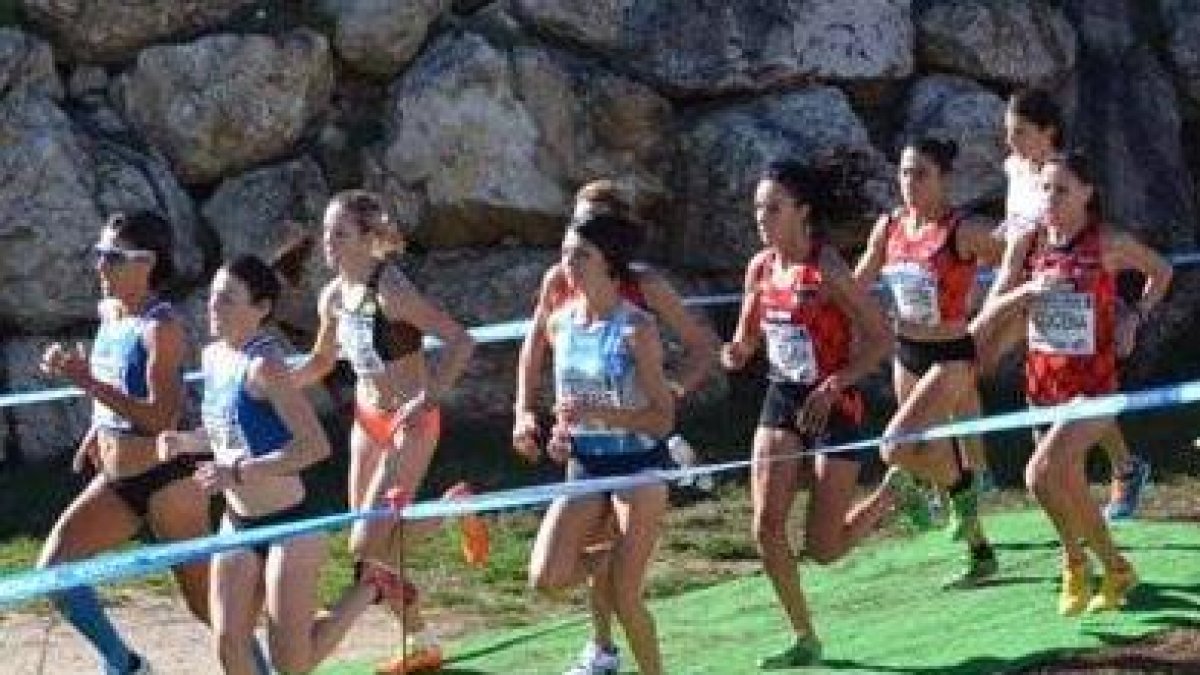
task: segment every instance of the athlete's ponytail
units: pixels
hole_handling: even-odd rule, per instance
[[[808,205],[813,215],[811,219],[828,222],[845,222],[857,220],[863,213],[860,190],[866,179],[867,171],[856,162],[856,156],[846,156],[839,164],[812,165],[791,159],[776,160],[769,163],[760,174],[759,179],[772,181],[780,184],[797,205]]]

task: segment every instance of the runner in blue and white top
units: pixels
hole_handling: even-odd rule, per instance
[[[620,296],[620,280],[628,278],[638,233],[624,218],[610,214],[587,214],[569,228],[562,244],[562,265],[575,294],[548,319],[546,340],[553,346],[557,395],[557,421],[545,450],[551,458],[568,464],[568,480],[635,475],[666,465],[668,461],[664,440],[674,426],[674,399],[664,373],[661,340],[653,319]],[[591,570],[605,570],[604,577],[592,582],[606,585],[641,674],[658,675],[664,671],[653,620],[641,596],[647,568],[661,529],[667,505],[666,485],[653,479],[606,494],[556,500],[547,511],[531,554],[530,584],[545,592],[582,584]],[[618,532],[611,549],[587,552],[590,537],[610,509],[615,514]]]
[[[280,295],[280,284],[271,268],[254,256],[239,256],[218,270],[213,280],[208,303],[210,332],[216,339],[203,353],[204,391],[201,429],[190,432],[169,432],[159,435],[158,452],[165,458],[212,452],[214,459],[200,464],[194,479],[208,494],[223,494],[226,507],[222,530],[234,531],[303,519],[312,513],[301,471],[328,457],[331,448],[310,403],[293,383],[278,342],[260,332]],[[272,665],[279,672],[310,672],[334,649],[353,623],[382,592],[367,581],[352,585],[332,608],[324,611],[318,602],[317,583],[327,553],[323,534],[315,533],[217,554],[212,560],[214,645],[225,673],[256,674],[254,631],[260,614],[265,610]]]
[[[114,215],[107,220],[92,251],[103,298],[99,304],[100,326],[90,356],[81,347],[72,349],[56,343],[48,348],[40,364],[45,374],[68,379],[94,401],[92,422],[74,457],[75,471],[95,470],[95,476],[60,517],[44,545],[39,561],[41,567],[89,557],[129,542],[144,525],[161,541],[198,537],[209,532],[207,502],[190,478],[194,464],[187,460],[160,462],[154,451],[154,435],[177,425],[185,401],[181,367],[188,351],[186,333],[170,304],[160,299],[173,274],[171,227],[162,217],[147,210]],[[82,587],[56,594],[52,599],[65,618],[97,649],[105,673],[143,673],[148,666],[117,634],[91,588]],[[206,564],[198,563],[173,569],[192,614],[207,622],[208,577]]]

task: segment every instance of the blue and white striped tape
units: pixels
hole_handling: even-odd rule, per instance
[[[396,517],[389,511],[376,510],[342,513],[293,522],[144,547],[44,569],[26,571],[0,577],[0,608],[77,586],[102,584],[150,574],[174,565],[202,559],[221,552],[342,527],[362,518]],[[1200,401],[1200,379],[1136,392],[1114,394],[1050,407],[1028,409],[969,420],[957,421],[890,438],[875,438],[819,448],[772,460],[792,459],[807,455],[850,452],[876,447],[885,442],[915,442],[1027,428],[1054,423],[1115,416],[1122,413],[1172,407]],[[557,498],[628,489],[659,481],[722,473],[749,467],[751,459],[629,476],[551,484],[492,492],[460,500],[421,502],[405,507],[399,515],[405,519],[460,516],[466,513],[501,511],[547,503]]]

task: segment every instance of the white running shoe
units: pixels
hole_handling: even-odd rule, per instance
[[[565,672],[564,675],[616,675],[620,669],[620,657],[619,652],[615,646],[610,650],[603,649],[590,639],[581,652],[575,665]]]

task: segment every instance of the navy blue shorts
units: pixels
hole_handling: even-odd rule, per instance
[[[815,386],[805,384],[770,381],[765,394],[758,422],[759,427],[789,431],[800,436],[805,447],[810,449],[863,439],[863,400],[860,392],[851,388],[843,392],[843,398],[831,408],[823,432],[816,436],[798,427],[797,415]],[[831,454],[830,458],[861,462],[867,460],[875,452],[875,448],[867,448],[858,451]]]
[[[613,454],[590,454],[586,455],[572,454],[567,465],[567,480],[580,480],[594,478],[604,478],[631,475],[654,469],[665,469],[672,466],[666,444],[660,442],[648,451]]]
[[[200,462],[210,459],[212,456],[187,455],[174,458],[167,462],[159,464],[138,475],[109,480],[108,485],[139,519],[145,519],[149,509],[149,503],[154,494],[178,480],[191,479]]]

